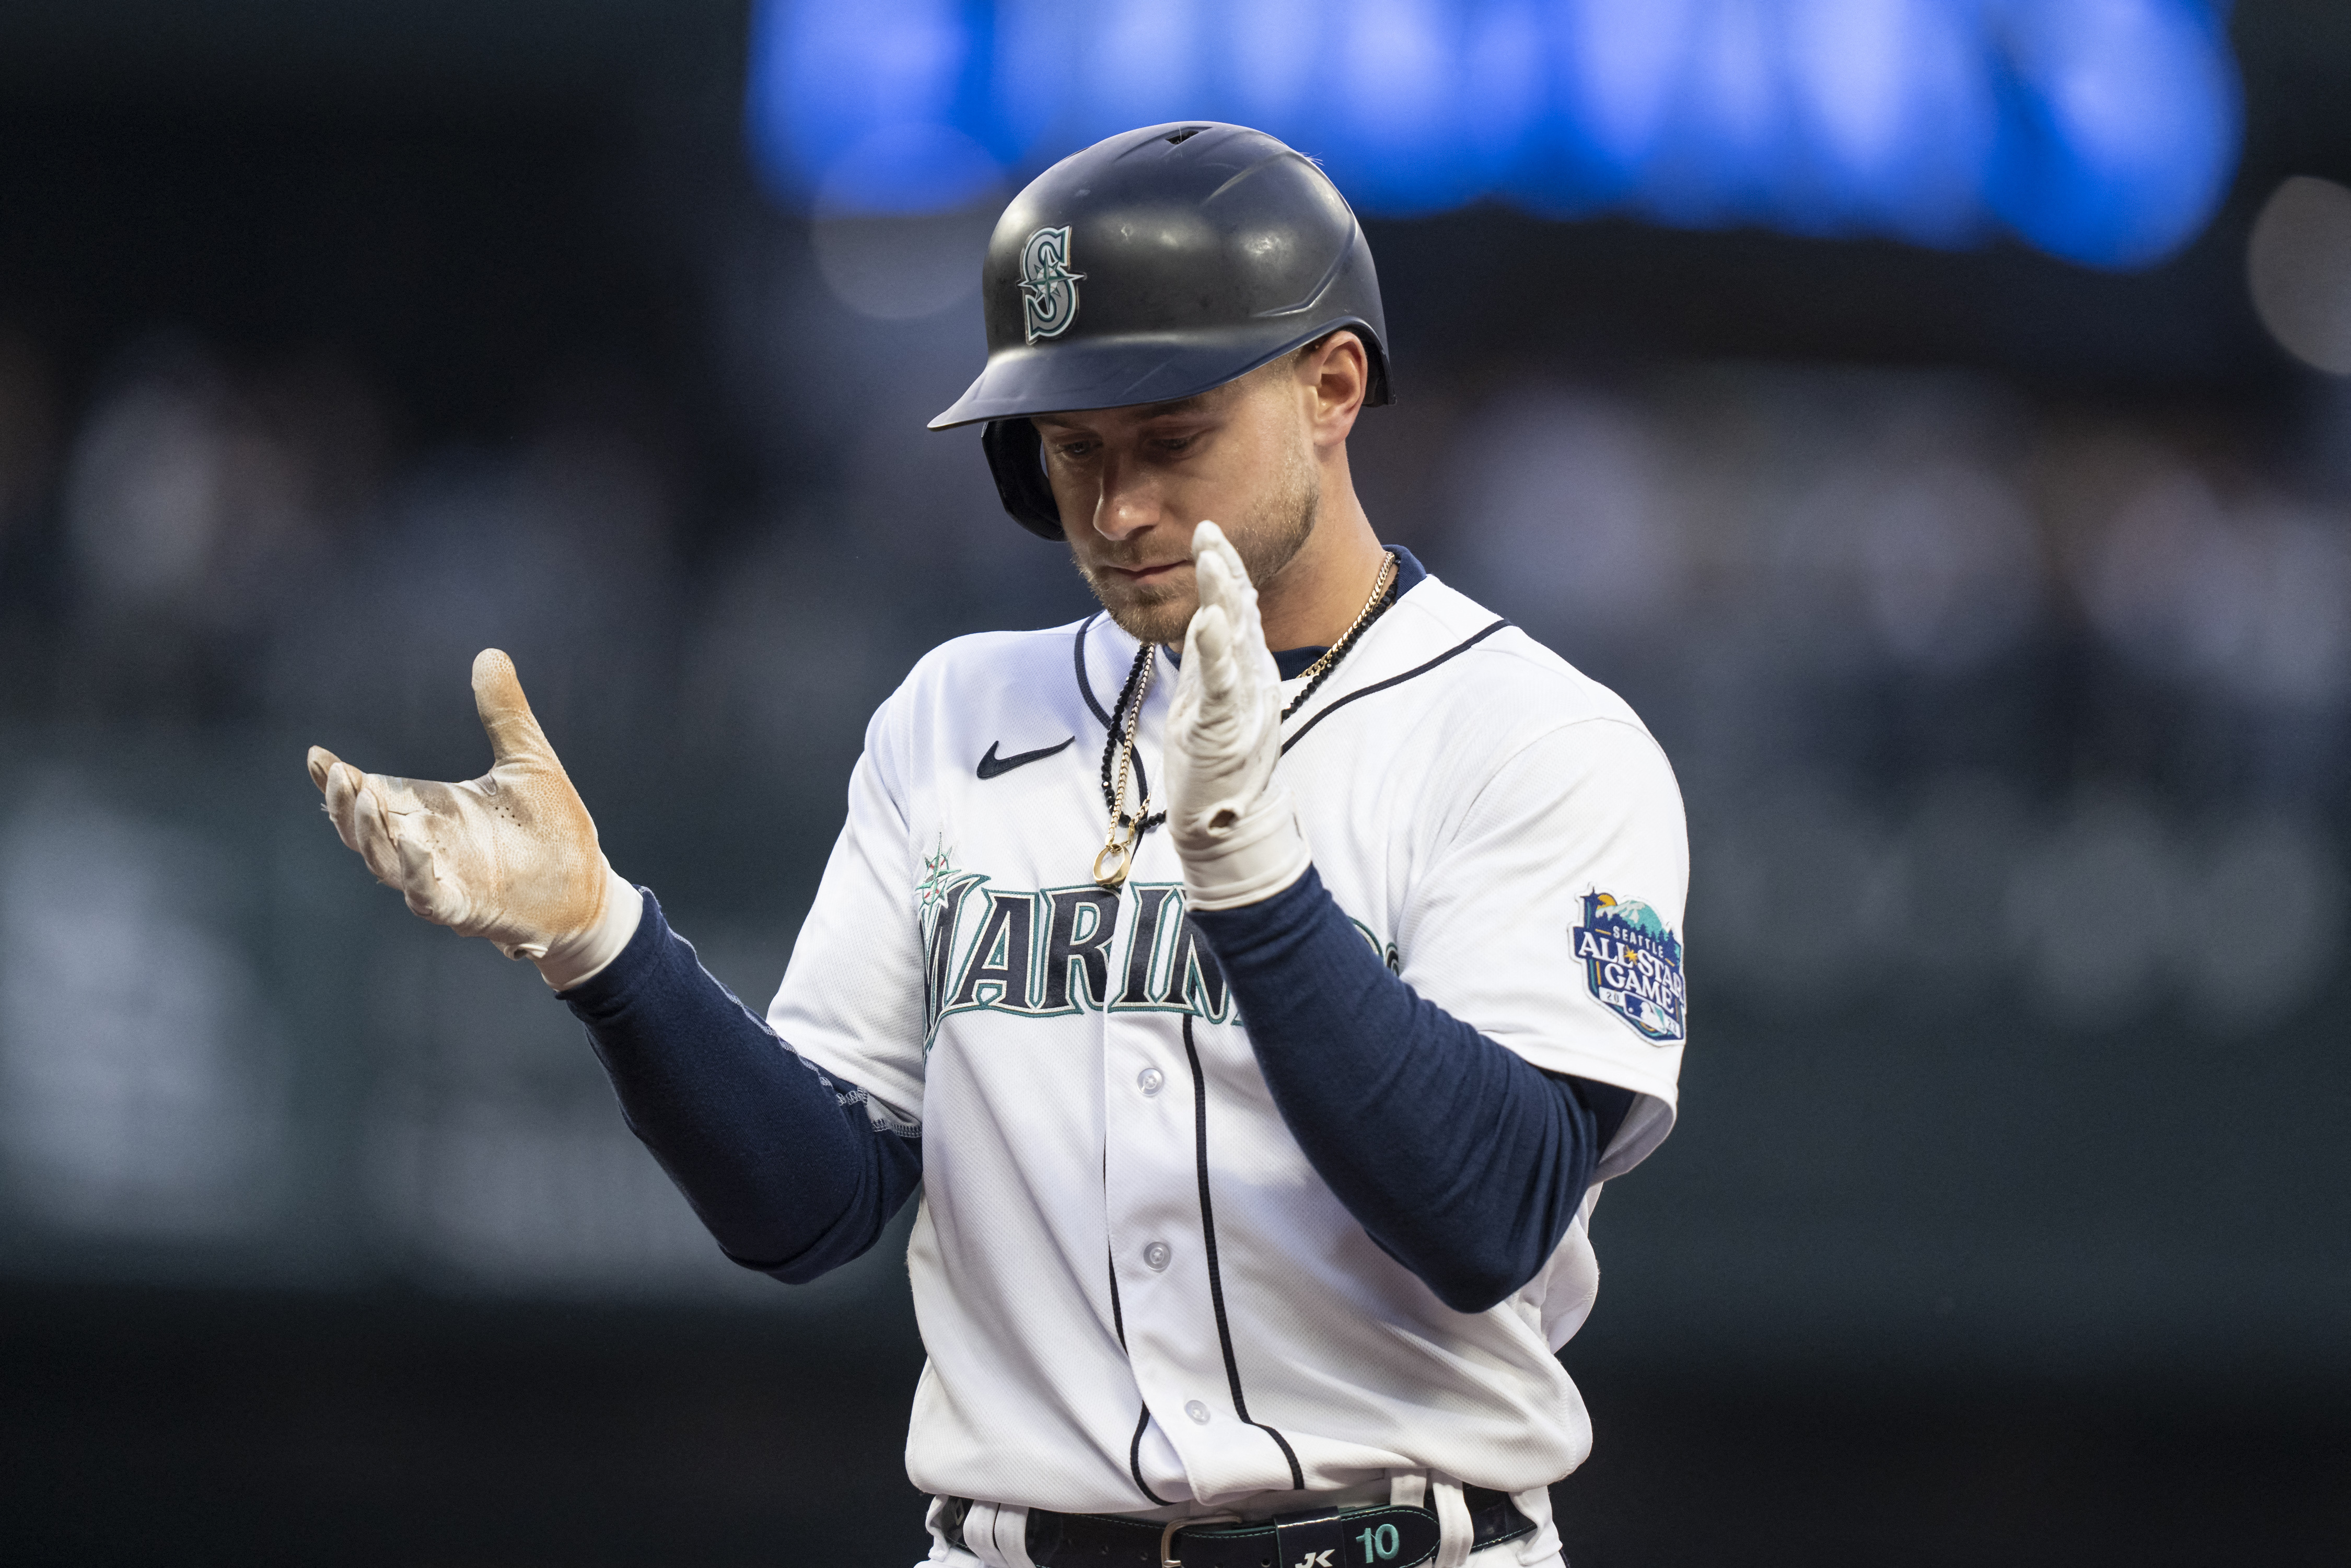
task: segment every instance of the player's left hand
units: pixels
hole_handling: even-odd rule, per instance
[[[1214,521],[1197,527],[1192,547],[1200,601],[1189,624],[1166,732],[1167,821],[1184,869],[1187,900],[1196,908],[1224,908],[1259,902],[1294,883],[1311,862],[1288,793],[1272,782],[1280,746],[1280,676],[1261,629],[1256,591],[1238,553]]]

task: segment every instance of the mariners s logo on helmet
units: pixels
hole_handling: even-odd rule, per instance
[[[1022,290],[1027,342],[1061,336],[1073,321],[1079,307],[1077,284],[1085,275],[1069,270],[1071,231],[1069,226],[1040,228],[1030,235],[1022,247]]]

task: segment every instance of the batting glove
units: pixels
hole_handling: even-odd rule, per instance
[[[1202,522],[1192,541],[1199,602],[1190,623],[1166,731],[1167,822],[1182,864],[1188,904],[1196,909],[1219,909],[1257,903],[1286,888],[1306,872],[1311,861],[1288,792],[1272,782],[1280,746],[1280,676],[1261,629],[1256,591],[1238,553],[1214,522]]]
[[[465,936],[486,938],[509,958],[529,957],[557,990],[579,984],[611,962],[633,935],[643,911],[640,893],[612,872],[601,850],[593,821],[533,716],[510,658],[494,648],[477,655],[471,673],[477,713],[492,745],[494,764],[488,774],[469,782],[444,783],[365,774],[317,746],[308,752],[308,770],[345,846],[359,853],[379,881],[402,894],[411,912]]]

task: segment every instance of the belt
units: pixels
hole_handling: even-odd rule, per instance
[[[1025,1548],[1036,1568],[1407,1568],[1435,1556],[1441,1535],[1437,1515],[1426,1507],[1387,1505],[1290,1513],[1255,1522],[1156,1522],[1113,1516],[1028,1511]],[[1530,1533],[1536,1525],[1517,1510],[1507,1493],[1465,1486],[1462,1494],[1473,1524],[1472,1551]],[[949,1544],[964,1548],[962,1526],[973,1504],[970,1499],[947,1498],[938,1521]]]

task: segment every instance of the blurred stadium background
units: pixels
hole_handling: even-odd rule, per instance
[[[2351,13],[2319,0],[1679,0],[1674,5],[800,3],[90,1],[0,11],[0,1558],[13,1563],[911,1563],[923,1541],[898,1448],[919,1351],[892,1249],[802,1291],[734,1271],[625,1132],[578,1032],[529,971],[413,922],[339,849],[298,764],[312,741],[379,769],[460,778],[483,766],[465,674],[477,647],[509,648],[624,873],[651,883],[723,979],[763,998],[782,972],[867,715],[922,649],[967,629],[1062,622],[1088,608],[1067,563],[999,516],[972,434],[922,433],[977,364],[977,253],[1002,195],[1040,163],[1108,129],[1195,113],[1251,118],[1319,152],[1367,214],[1389,300],[1401,402],[1366,418],[1357,473],[1382,531],[1630,696],[1675,758],[1693,813],[1695,1038],[1681,1133],[1600,1211],[1609,1288],[1567,1358],[1595,1406],[1598,1457],[1559,1492],[1575,1563],[2339,1563],[2351,1544],[2351,1148],[2344,1138],[2351,811]]]

